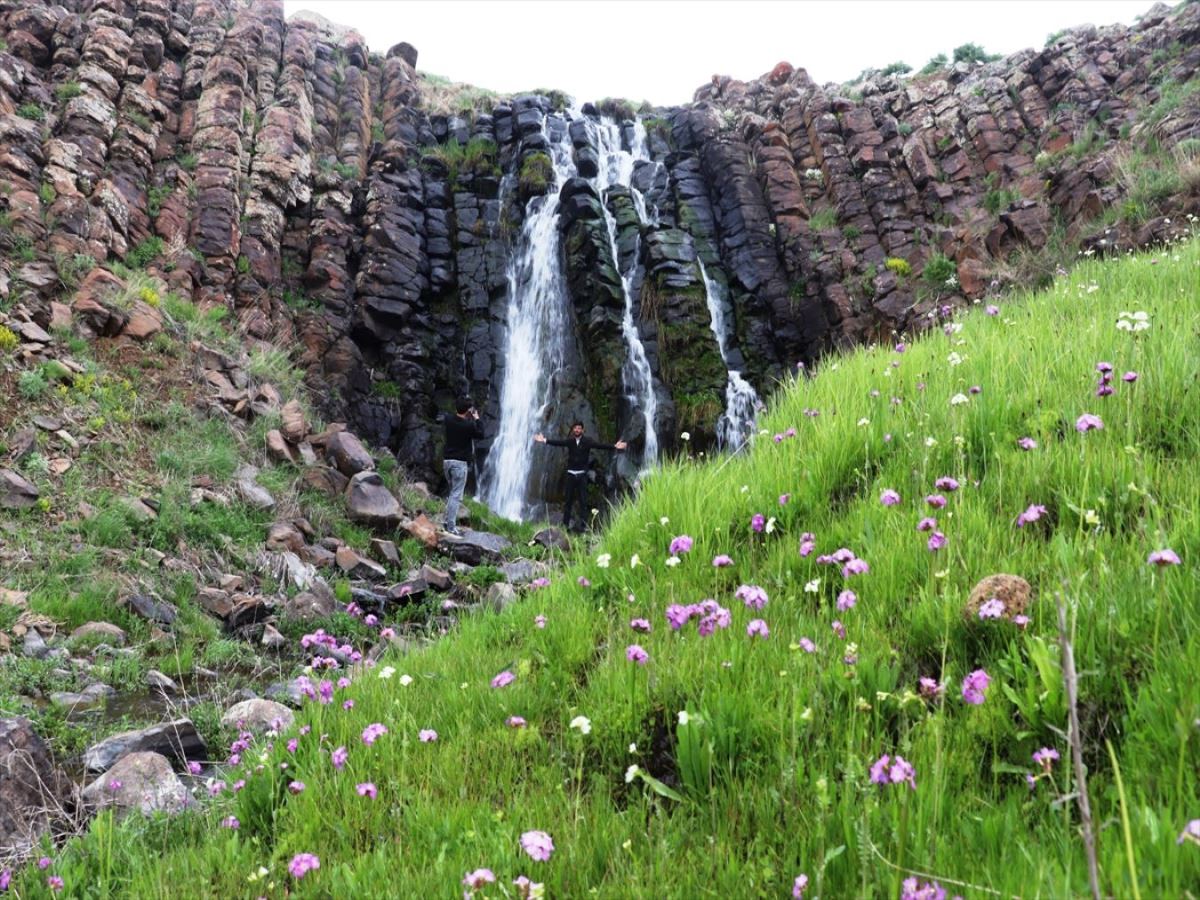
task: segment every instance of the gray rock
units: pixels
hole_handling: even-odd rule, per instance
[[[474,566],[486,562],[495,562],[500,560],[504,551],[511,547],[511,542],[503,536],[487,532],[472,530],[465,530],[461,538],[454,540],[444,538],[439,541],[438,550],[454,559]]]
[[[229,708],[223,715],[221,721],[223,727],[244,730],[261,735],[271,729],[281,733],[291,728],[295,720],[295,715],[292,710],[278,702],[268,699],[255,698],[242,701]]]
[[[247,504],[259,509],[271,509],[275,507],[276,502],[272,495],[264,488],[257,484],[256,479],[259,470],[253,466],[248,465],[240,467],[235,475],[238,493]]]
[[[502,582],[498,582],[490,585],[485,595],[485,603],[497,612],[501,612],[516,602],[516,592],[512,585]]]
[[[548,527],[537,532],[533,537],[534,542],[548,549],[568,550],[570,546],[569,540],[563,531],[554,527]]]
[[[36,487],[13,470],[5,468],[0,468],[0,508],[15,509],[23,509],[31,507],[36,503],[39,497],[39,493]]]
[[[353,433],[342,431],[331,435],[326,444],[326,456],[345,476],[351,477],[363,471],[374,469],[374,461],[361,442]]]
[[[538,577],[545,575],[549,570],[549,566],[538,561],[522,559],[505,563],[499,568],[508,583],[513,584],[522,584],[527,583]]]
[[[89,622],[78,627],[71,633],[70,638],[74,640],[92,637],[99,635],[105,639],[105,643],[117,646],[124,646],[127,641],[127,635],[125,631],[112,623],[104,622]]]
[[[283,612],[286,617],[303,620],[327,617],[333,613],[336,607],[336,599],[332,591],[324,580],[316,579],[309,590],[303,591],[283,601]]]
[[[123,757],[109,770],[86,786],[82,792],[83,799],[94,808],[115,807],[119,810],[136,810],[147,815],[156,811],[176,812],[190,805],[192,799],[186,788],[176,775],[169,760],[158,752],[133,752]]]
[[[423,564],[418,573],[417,577],[427,583],[429,587],[441,591],[448,591],[453,586],[454,582],[449,572],[444,571],[428,564]]]
[[[165,601],[156,600],[146,595],[134,593],[128,596],[123,601],[127,607],[143,618],[168,626],[174,623],[178,615],[177,609],[171,604]]]
[[[377,525],[393,525],[399,521],[402,511],[398,500],[386,487],[378,473],[371,471],[360,471],[350,479],[346,492],[347,509],[351,517],[357,520]]]
[[[268,623],[264,625],[262,636],[260,640],[261,645],[269,649],[276,650],[282,649],[288,645],[288,639],[282,634],[272,625]]]
[[[29,628],[24,636],[23,653],[26,657],[37,659],[45,659],[50,653],[50,649],[41,636],[35,628]]]
[[[65,709],[68,713],[82,711],[102,706],[105,701],[105,697],[73,692],[53,692],[48,696],[52,705]]]
[[[151,669],[146,673],[146,683],[151,689],[160,691],[169,694],[173,694],[178,693],[179,688],[175,681],[160,671]]]
[[[169,758],[182,762],[192,759],[206,759],[208,754],[207,747],[190,720],[183,718],[147,728],[119,733],[91,746],[85,751],[83,759],[85,768],[90,771],[108,771],[118,759],[131,753],[150,751],[163,754]]]
[[[19,718],[0,719],[0,847],[7,853],[28,854],[48,830],[50,823],[47,810],[56,806],[65,782],[54,765],[48,747],[36,733],[29,719]]]

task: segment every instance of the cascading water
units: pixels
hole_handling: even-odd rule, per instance
[[[533,435],[545,425],[547,410],[553,400],[552,379],[563,364],[564,350],[570,340],[570,322],[558,240],[559,192],[566,180],[575,174],[570,140],[566,128],[545,129],[556,182],[546,196],[530,200],[518,245],[507,270],[509,304],[504,352],[505,375],[501,389],[499,427],[481,477],[480,497],[493,511],[517,521],[525,514],[528,502]]]
[[[638,252],[633,253],[634,264],[622,268],[618,251],[616,218],[604,202],[604,212],[612,257],[620,272],[624,297],[622,331],[627,352],[622,371],[622,381],[628,404],[641,412],[645,435],[640,468],[644,473],[657,458],[658,444],[655,426],[657,403],[650,365],[633,316],[634,306],[633,298]],[[648,215],[644,198],[631,184],[635,164],[639,159],[648,160],[644,127],[636,122],[632,153],[621,148],[620,127],[607,119],[595,124],[593,132],[601,164],[594,182],[601,196],[613,185],[629,186],[640,224],[648,221]]]
[[[718,445],[735,452],[746,444],[754,433],[756,413],[760,404],[756,391],[731,364],[728,342],[730,330],[725,313],[726,306],[722,285],[708,275],[702,260],[698,260],[705,288],[712,329],[716,338],[721,356],[727,368],[726,403],[725,411],[718,422],[717,429]]]

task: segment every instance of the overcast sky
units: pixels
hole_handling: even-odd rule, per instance
[[[384,52],[395,43],[407,41],[419,50],[418,70],[506,93],[541,87],[562,89],[581,102],[611,96],[666,105],[683,103],[716,72],[744,80],[758,77],[783,59],[805,69],[817,82],[847,81],[863,70],[901,60],[918,69],[932,56],[971,41],[1005,55],[1027,47],[1042,48],[1048,33],[1081,24],[1129,23],[1152,6],[1151,0],[862,0],[856,2],[729,0],[490,0],[284,0],[287,15],[305,8],[360,31],[373,51]]]

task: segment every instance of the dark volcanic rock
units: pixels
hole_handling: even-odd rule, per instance
[[[116,734],[88,748],[84,754],[83,761],[87,770],[101,772],[109,770],[117,760],[129,753],[142,752],[152,752],[159,753],[179,763],[184,763],[189,760],[202,760],[207,758],[207,747],[189,719],[179,719],[167,723],[143,729]]]

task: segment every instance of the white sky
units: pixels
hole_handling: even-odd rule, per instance
[[[1152,0],[859,0],[855,2],[730,0],[495,0],[284,0],[286,15],[306,8],[361,32],[372,51],[381,52],[404,40],[419,50],[418,69],[505,93],[539,88],[560,88],[581,102],[611,96],[669,106],[690,101],[694,90],[717,73],[747,80],[767,72],[781,59],[803,68],[819,83],[848,80],[867,67],[879,68],[899,59],[918,69],[933,55],[972,41],[990,52],[1007,54],[1028,47],[1042,48],[1048,33],[1080,24],[1129,23],[1152,6]]]

